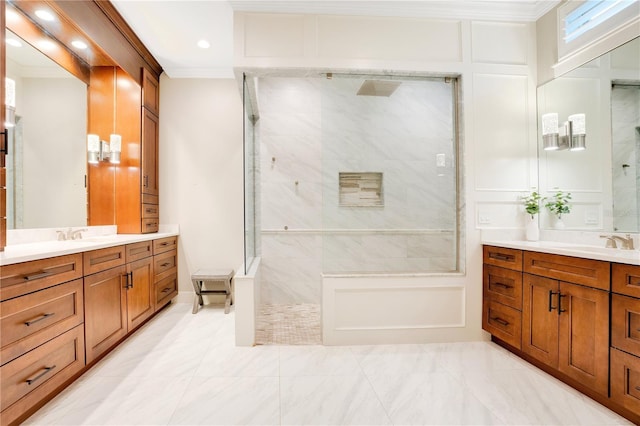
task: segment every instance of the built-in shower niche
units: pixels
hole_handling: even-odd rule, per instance
[[[339,172],[339,205],[342,207],[380,207],[384,206],[383,191],[383,173],[379,172]]]

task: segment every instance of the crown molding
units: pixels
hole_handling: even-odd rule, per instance
[[[229,0],[231,7],[236,12],[280,13],[299,14],[344,15],[429,18],[442,19],[456,19],[531,22],[535,21],[559,4],[562,0],[525,0],[515,1],[493,0],[396,0],[345,0],[341,1],[283,0],[270,1],[248,0]]]

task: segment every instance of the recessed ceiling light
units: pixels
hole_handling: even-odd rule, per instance
[[[57,47],[55,43],[50,40],[44,39],[37,42],[39,48],[44,51],[52,51]]]
[[[55,17],[51,12],[41,9],[37,10],[36,10],[35,14],[41,19],[47,21],[55,21]]]
[[[202,39],[197,42],[197,46],[203,49],[207,49],[210,47],[210,43],[206,40]]]
[[[22,43],[19,41],[15,39],[11,38],[7,38],[6,40],[6,44],[7,44],[14,47],[22,47]]]
[[[87,49],[88,45],[82,41],[78,40],[75,40],[71,42],[72,45],[77,48],[82,50]]]

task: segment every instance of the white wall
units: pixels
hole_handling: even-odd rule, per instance
[[[526,23],[474,22],[470,21],[414,19],[235,13],[235,66],[238,71],[247,70],[257,73],[273,68],[282,69],[380,72],[389,70],[424,74],[452,74],[461,76],[463,140],[462,229],[462,247],[467,259],[463,275],[381,278],[376,280],[378,295],[380,288],[420,288],[419,297],[422,303],[412,305],[411,310],[419,308],[426,312],[441,309],[441,299],[432,296],[446,288],[454,295],[458,290],[462,296],[447,299],[451,312],[459,312],[458,320],[444,325],[422,315],[408,316],[404,306],[393,306],[394,295],[389,296],[389,309],[380,311],[374,303],[357,306],[360,315],[344,322],[332,321],[335,327],[329,331],[332,343],[386,341],[469,340],[481,338],[481,308],[482,290],[480,229],[506,229],[523,234],[525,215],[517,197],[537,183],[535,105],[535,24]],[[361,279],[325,282],[325,289],[331,286],[331,294],[323,294],[323,318],[344,319],[341,309],[350,305],[344,297],[363,289]],[[376,309],[375,316],[369,316],[361,310]],[[394,332],[390,333],[384,324],[393,324]],[[374,294],[360,293],[363,301]],[[377,333],[379,340],[370,338]]]
[[[180,224],[179,249],[179,290],[184,300],[191,301],[193,291],[189,275],[198,268],[215,267],[236,269],[243,263],[243,201],[242,122],[243,118],[241,96],[236,81],[232,79],[170,79],[164,73],[161,77],[160,118],[160,219],[162,224]]]

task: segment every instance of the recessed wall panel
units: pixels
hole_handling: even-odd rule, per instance
[[[304,55],[304,18],[299,15],[290,15],[248,14],[245,19],[245,41],[244,52],[246,57],[300,57]]]
[[[529,188],[529,161],[537,161],[529,155],[529,101],[528,80],[527,76],[475,74],[473,80],[474,142],[474,149],[476,190],[506,190],[521,191]]]
[[[335,300],[335,330],[401,329],[447,327],[458,327],[464,325],[464,287],[448,287],[396,288],[383,288],[360,289],[354,288],[336,289],[334,294]]]
[[[461,62],[461,36],[460,21],[439,21],[419,19],[400,19],[320,16],[317,20],[318,57],[324,57],[358,59],[369,59],[416,60],[442,62]]]
[[[527,65],[528,43],[528,24],[518,24],[483,22],[472,22],[472,56],[473,62],[481,63],[498,64]]]

